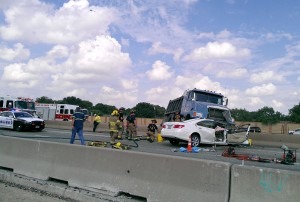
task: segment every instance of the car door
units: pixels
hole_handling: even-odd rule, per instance
[[[10,112],[3,112],[1,117],[0,126],[3,128],[13,128],[13,123],[14,117],[12,113]]]
[[[246,130],[247,131],[239,131],[235,133],[232,133],[228,134],[227,138],[227,142],[231,144],[241,144],[247,140],[248,140],[248,136],[250,129],[250,124],[248,124],[248,126]]]
[[[200,134],[201,138],[201,142],[204,142],[211,143],[215,142],[215,130],[214,128],[215,124],[213,120],[202,120],[198,122],[197,121],[196,126],[198,131],[196,131]]]

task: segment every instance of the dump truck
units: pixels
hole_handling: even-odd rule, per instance
[[[191,90],[186,90],[183,95],[179,97],[169,101],[165,114],[164,118],[164,122],[174,121],[173,120],[176,112],[179,112],[182,120],[186,120],[194,118],[202,118],[211,119],[223,124],[227,128],[231,128],[234,124],[234,119],[231,117],[230,110],[227,106],[228,104],[228,99],[222,94],[207,90],[201,90],[196,88]]]

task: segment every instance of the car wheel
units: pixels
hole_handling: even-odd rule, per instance
[[[170,140],[168,141],[172,144],[170,145],[177,146],[179,145],[179,141],[177,140]]]
[[[15,130],[19,132],[23,130],[23,127],[21,123],[17,123],[15,127]]]
[[[191,135],[191,141],[192,147],[199,147],[201,142],[201,138],[200,135],[196,134],[192,134],[194,135]]]

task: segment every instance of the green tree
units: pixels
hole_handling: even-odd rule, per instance
[[[263,123],[264,124],[274,124],[279,122],[280,121],[281,113],[277,112],[275,113],[274,109],[270,107],[266,107],[266,106],[262,108],[257,111],[257,120]]]
[[[134,108],[136,111],[136,116],[139,117],[150,118],[154,118],[156,116],[156,112],[155,108],[152,104],[144,102],[140,102],[142,103],[138,103]]]
[[[93,113],[95,113],[103,115],[110,115],[115,108],[116,110],[116,107],[111,105],[101,104],[103,103],[98,103],[93,107],[92,111],[93,109]]]
[[[35,102],[40,103],[44,103],[51,104],[56,102],[50,98],[46,96],[43,96],[39,98],[36,98]]]
[[[240,109],[234,108],[236,109],[232,109],[231,112],[232,117],[236,120],[234,121],[249,121],[250,117],[248,116],[250,116],[250,112],[249,112],[245,109]]]
[[[293,108],[289,109],[289,113],[288,117],[289,115],[289,120],[296,123],[300,123],[300,102],[299,104],[294,106]]]
[[[163,117],[165,112],[165,108],[163,107],[157,106],[159,105],[155,105],[148,103],[144,102],[140,102],[142,103],[138,103],[133,109],[136,111],[136,115],[137,117],[150,118],[159,118]]]

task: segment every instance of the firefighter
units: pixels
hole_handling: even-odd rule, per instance
[[[130,111],[130,115],[126,117],[127,124],[126,124],[128,132],[129,132],[128,140],[131,140],[132,139],[136,141],[140,139],[137,138],[137,133],[136,129],[137,125],[135,116],[135,112],[136,111],[132,110]]]
[[[118,113],[119,113],[118,118],[120,122],[121,127],[120,128],[118,132],[118,139],[122,139],[122,137],[124,130],[124,125],[123,120],[124,122],[124,117],[123,112],[125,109],[126,108],[123,107],[119,108]]]
[[[85,120],[85,116],[83,112],[82,114],[80,107],[77,107],[75,112],[72,117],[72,133],[70,141],[70,144],[73,144],[75,139],[76,133],[77,133],[80,139],[81,143],[81,145],[85,145],[85,141],[83,135],[83,123]]]
[[[156,125],[157,122],[154,118],[152,121],[151,119],[151,123],[148,125],[147,130],[148,128],[147,136],[147,140],[152,143],[153,141],[154,143],[155,137],[155,132],[159,130],[158,129]]]
[[[95,132],[97,128],[97,127],[101,121],[101,119],[100,115],[95,114],[94,116],[94,120],[93,125],[94,123],[93,132]]]
[[[120,121],[118,119],[118,110],[114,110],[111,114],[111,117],[109,119],[108,125],[110,132],[111,141],[110,142],[111,144],[115,144],[115,140],[118,136],[118,132],[120,127]]]

